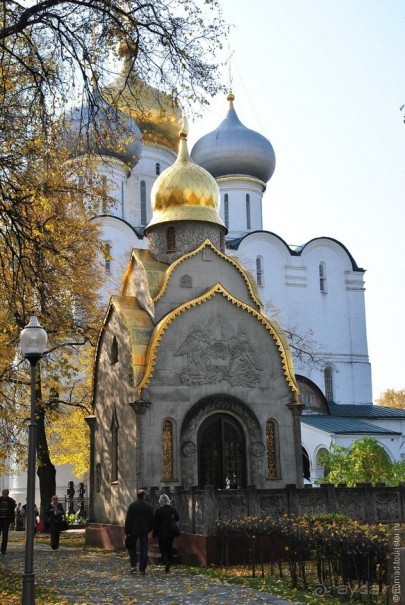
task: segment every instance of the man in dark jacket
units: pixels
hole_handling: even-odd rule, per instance
[[[148,533],[152,530],[154,517],[152,505],[145,501],[145,490],[141,489],[137,493],[137,500],[130,504],[126,515],[125,528],[126,542],[130,559],[131,573],[135,573],[137,564],[137,556],[136,547],[137,541],[139,538],[140,552],[139,571],[144,574],[147,566],[148,546]]]
[[[9,495],[9,489],[2,489],[2,495],[0,498],[0,533],[2,534],[1,549],[1,554],[5,556],[7,548],[9,528],[10,524],[14,523],[16,503]]]

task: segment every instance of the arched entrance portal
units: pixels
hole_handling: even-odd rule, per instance
[[[199,486],[212,485],[217,489],[238,489],[246,487],[246,470],[245,441],[242,427],[232,416],[218,413],[210,416],[200,426],[197,439],[198,455],[198,480]]]

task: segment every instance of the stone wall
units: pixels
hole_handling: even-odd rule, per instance
[[[359,484],[353,488],[328,485],[317,487],[308,486],[304,488],[297,488],[293,485],[289,485],[285,489],[259,490],[252,486],[244,490],[216,490],[211,487],[185,489],[177,486],[172,493],[168,487],[166,491],[179,511],[182,532],[211,536],[216,534],[216,521],[237,519],[249,515],[263,516],[267,515],[277,517],[283,514],[292,515],[327,513],[341,513],[361,522],[374,523],[403,523],[405,519],[405,483],[398,487],[388,487],[381,485],[373,487],[368,484]],[[161,491],[157,488],[150,488],[150,499],[155,508]]]

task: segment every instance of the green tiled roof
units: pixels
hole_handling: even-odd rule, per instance
[[[322,415],[311,415],[301,415],[301,421],[302,423],[324,431],[329,433],[340,434],[372,434],[399,435],[402,433],[399,432],[372,425],[357,419]],[[350,406],[353,407],[360,407],[358,406]]]
[[[387,419],[391,418],[394,419],[405,418],[405,410],[397,408],[393,408],[376,405],[371,405],[340,404],[330,403],[328,404],[331,416],[362,418],[364,419],[369,418],[383,418]]]

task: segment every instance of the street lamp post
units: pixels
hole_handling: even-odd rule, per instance
[[[47,333],[40,325],[36,316],[32,316],[28,324],[22,331],[20,335],[20,348],[24,357],[29,361],[31,368],[31,400],[30,421],[28,439],[27,497],[26,510],[25,564],[25,570],[22,576],[22,605],[35,605],[35,575],[33,571],[35,524],[35,492],[37,427],[35,415],[36,401],[36,366],[45,351],[47,344]]]

